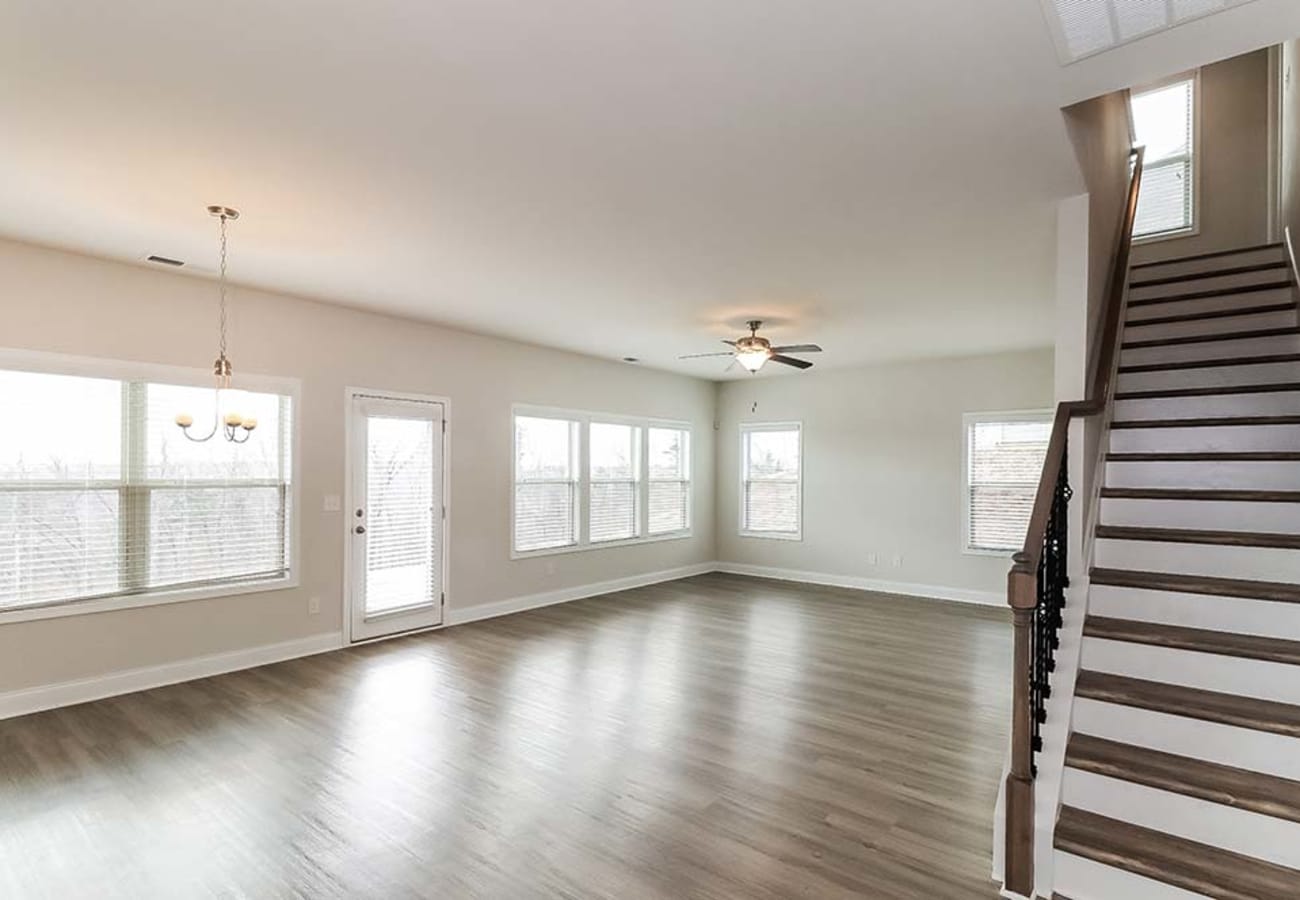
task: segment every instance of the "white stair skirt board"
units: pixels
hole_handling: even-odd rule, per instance
[[[1144,365],[1163,363],[1208,360],[1233,357],[1246,357],[1300,352],[1300,335],[1284,334],[1261,337],[1257,336],[1224,340],[1217,340],[1167,346],[1121,349],[1121,366]]]
[[[1300,779],[1300,740],[1282,735],[1077,697],[1073,709],[1073,731],[1118,742],[1295,780]]]
[[[1084,636],[1082,658],[1082,670],[1130,677],[1143,680],[1295,705],[1300,705],[1300,666],[1280,663]]]
[[[1165,591],[1126,588],[1093,583],[1089,599],[1089,612],[1096,616],[1155,623],[1256,636],[1300,641],[1300,604]]]
[[[1153,500],[1104,497],[1101,501],[1100,520],[1102,525],[1140,527],[1148,527],[1300,534],[1300,502],[1290,503],[1183,500]]]
[[[336,631],[294,640],[187,659],[151,666],[114,671],[98,677],[69,681],[0,693],[0,719],[66,706],[251,668],[339,649],[343,646],[343,635]]]
[[[1243,425],[1137,428],[1111,428],[1109,448],[1111,452],[1222,452],[1233,451],[1246,452],[1273,451],[1292,452],[1300,450],[1300,425]]]
[[[1125,326],[1123,336],[1125,342],[1156,340],[1203,335],[1220,334],[1290,327],[1295,327],[1297,323],[1296,309],[1290,306],[1281,311],[1246,313],[1219,318],[1149,324],[1130,321]]]
[[[1150,265],[1140,265],[1131,271],[1131,281],[1140,281],[1213,271],[1229,268],[1272,262],[1285,261],[1287,257],[1284,248],[1276,247],[1222,255],[1205,259],[1185,261],[1173,261]]]
[[[1266,547],[1186,543],[1100,538],[1094,544],[1095,565],[1104,568],[1158,572],[1249,580],[1295,583],[1300,572],[1300,550]],[[1295,679],[1300,683],[1300,671]]]
[[[1204,896],[1088,859],[1058,850],[1053,855],[1055,892],[1074,900],[1205,900]]]
[[[1063,780],[1062,804],[1149,829],[1291,868],[1300,868],[1300,823],[1237,808],[1068,767]]]
[[[727,562],[716,563],[716,572],[836,587],[926,599],[933,599],[992,606],[1006,606],[1006,595],[1000,592],[982,591],[944,586],[892,581],[855,576],[814,572]]]
[[[1177,299],[1166,302],[1147,302],[1159,297],[1142,298],[1139,305],[1129,307],[1126,316],[1126,325],[1131,328],[1153,319],[1213,312],[1248,309],[1254,307],[1288,304],[1295,305],[1290,287],[1267,290],[1255,290],[1221,294],[1193,299]],[[1198,283],[1189,283],[1183,288],[1189,292],[1203,292],[1206,288]],[[1131,337],[1137,338],[1140,332],[1133,332]]]
[[[1118,375],[1117,391],[1122,393],[1134,391],[1285,383],[1300,383],[1300,361],[1256,364],[1215,366],[1199,368],[1162,370],[1147,372],[1122,372]]]
[[[1300,461],[1246,461],[1242,462],[1192,461],[1111,461],[1106,463],[1106,485],[1110,487],[1234,489],[1251,490],[1295,490],[1300,483]]]
[[[1114,406],[1114,419],[1118,421],[1215,417],[1238,417],[1300,415],[1300,391],[1277,391],[1265,393],[1246,393],[1210,396],[1170,397],[1116,400]]]

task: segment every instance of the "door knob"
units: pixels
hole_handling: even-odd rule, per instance
[[[362,525],[357,525],[354,530],[355,533],[359,535],[366,533],[366,528]]]

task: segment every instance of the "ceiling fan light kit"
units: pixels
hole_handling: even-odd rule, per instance
[[[785,355],[790,352],[809,353],[821,352],[823,348],[814,344],[791,345],[773,347],[769,340],[758,336],[757,332],[762,324],[762,320],[750,320],[747,324],[751,333],[734,341],[723,341],[734,349],[733,351],[682,356],[678,359],[684,359],[723,356],[730,356],[752,375],[758,373],[769,360],[800,369],[812,368],[813,363]]]

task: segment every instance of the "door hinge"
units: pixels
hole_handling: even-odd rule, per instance
[[[444,521],[447,517],[447,509],[444,503],[442,506],[442,518]]]
[[[445,601],[446,597],[445,592],[441,593],[440,605],[445,606]]]

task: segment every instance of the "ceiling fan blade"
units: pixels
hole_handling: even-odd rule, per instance
[[[774,354],[769,357],[769,361],[788,365],[796,368],[803,369],[811,368],[814,363],[778,354]]]
[[[802,344],[798,345],[778,346],[772,348],[774,353],[811,353],[822,352],[822,348],[815,344]]]
[[[732,346],[736,346],[736,342],[731,340],[724,339],[721,341],[725,344]]]
[[[705,353],[679,356],[678,359],[682,360],[687,359],[704,358],[715,357],[734,356],[734,353],[729,351],[722,351],[724,352]]]

